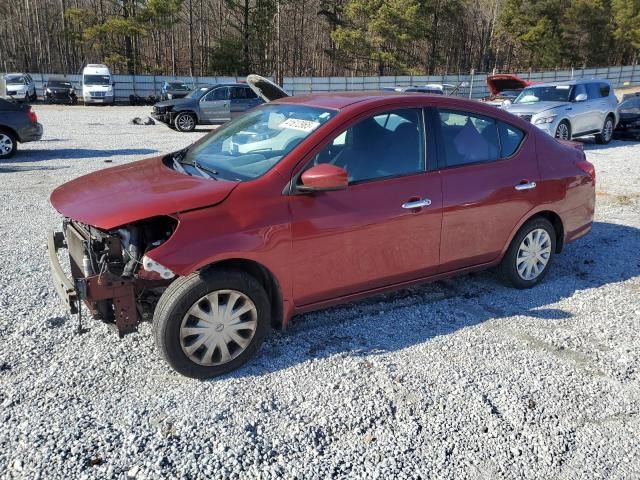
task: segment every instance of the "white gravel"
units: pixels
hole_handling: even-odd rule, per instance
[[[103,324],[91,321],[85,335],[75,335],[75,322],[66,317],[50,283],[45,248],[45,230],[58,227],[60,219],[47,202],[52,188],[84,173],[181,148],[204,133],[180,134],[162,126],[130,126],[129,119],[147,114],[150,107],[34,107],[46,129],[43,141],[22,145],[18,156],[0,167],[0,478],[147,478],[339,478],[640,479],[640,144],[616,141],[604,148],[587,143],[588,159],[596,164],[598,188],[597,220],[590,236],[566,248],[543,284],[529,292],[503,288],[490,273],[470,275],[295,318],[289,332],[272,334],[253,363],[232,375],[204,383],[177,376],[159,359],[152,342],[150,324],[122,340]]]

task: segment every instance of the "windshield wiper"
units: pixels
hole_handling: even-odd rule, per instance
[[[185,157],[188,150],[188,147],[176,153],[173,158],[174,162],[177,162],[181,165],[185,165],[190,166],[195,169],[199,172],[201,176],[218,180],[215,176],[219,173],[215,170],[202,165],[194,160],[190,162],[184,160]]]

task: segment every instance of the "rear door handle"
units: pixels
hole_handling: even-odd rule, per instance
[[[514,188],[519,191],[523,190],[527,190],[536,188],[537,185],[536,182],[528,182],[524,183],[521,183],[515,186]]]
[[[407,202],[403,204],[402,203],[402,208],[407,209],[413,209],[425,207],[431,205],[431,200],[426,198],[424,199],[416,200]]]

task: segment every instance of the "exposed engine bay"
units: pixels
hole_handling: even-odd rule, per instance
[[[164,242],[174,233],[178,221],[171,217],[164,216],[151,218],[106,231],[68,219],[63,222],[63,235],[54,234],[55,249],[68,247],[73,284],[78,297],[76,301],[78,313],[81,307],[79,302],[83,300],[93,317],[116,326],[121,336],[136,330],[139,321],[151,319],[155,305],[163,291],[171,282],[175,276],[170,270],[166,269],[144,255]]]

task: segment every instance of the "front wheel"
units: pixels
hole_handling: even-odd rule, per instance
[[[508,285],[520,289],[531,288],[541,281],[547,273],[552,262],[556,247],[556,233],[552,224],[544,218],[536,218],[526,223],[517,233],[511,243],[498,269],[501,279]]]
[[[194,115],[190,113],[181,113],[176,116],[174,123],[177,130],[181,132],[190,132],[194,130],[196,125],[196,119]]]
[[[608,144],[611,140],[613,136],[614,126],[614,121],[610,115],[605,120],[603,127],[600,133],[595,135],[595,139],[597,144]]]
[[[179,279],[172,283],[163,294],[154,313],[154,333],[156,344],[162,355],[172,368],[183,375],[193,378],[202,379],[218,376],[236,369],[252,358],[262,343],[270,324],[269,300],[263,287],[255,278],[245,273],[233,270],[196,273]]]
[[[558,125],[556,129],[555,136],[555,138],[563,140],[571,140],[571,128],[569,124],[566,120],[562,120]]]

